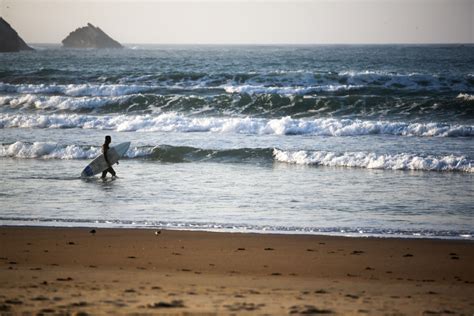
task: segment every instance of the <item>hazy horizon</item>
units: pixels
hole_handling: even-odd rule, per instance
[[[468,0],[334,0],[284,1],[278,0],[236,1],[232,0],[216,1],[183,0],[173,1],[152,0],[128,1],[95,0],[0,0],[0,16],[4,17],[27,43],[59,44],[70,32],[89,23],[99,27],[114,39],[125,44],[164,44],[239,45],[307,45],[330,44],[474,44],[474,1]]]

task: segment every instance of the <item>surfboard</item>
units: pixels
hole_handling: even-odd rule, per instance
[[[108,165],[103,154],[97,157],[85,167],[81,174],[81,177],[90,177],[100,173],[108,168]],[[129,142],[124,142],[110,148],[107,153],[107,157],[111,165],[117,163],[120,158],[124,156],[129,147],[131,143]]]

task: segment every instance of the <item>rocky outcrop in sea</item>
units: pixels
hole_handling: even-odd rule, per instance
[[[96,48],[100,49],[107,48],[124,48],[121,44],[113,39],[100,29],[100,28],[88,23],[87,26],[79,28],[72,32],[62,41],[63,47],[68,48]]]
[[[29,47],[12,27],[11,27],[9,23],[5,21],[1,16],[0,18],[0,52],[16,52],[24,50],[34,50],[33,48]]]

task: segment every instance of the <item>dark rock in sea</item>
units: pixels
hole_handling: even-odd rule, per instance
[[[88,23],[87,26],[79,28],[72,32],[62,41],[63,47],[70,48],[96,48],[100,49],[107,48],[124,48],[121,44],[110,37],[104,32],[100,28]]]
[[[14,29],[10,25],[10,24],[0,17],[0,52],[16,52],[24,50],[34,50],[25,43]]]

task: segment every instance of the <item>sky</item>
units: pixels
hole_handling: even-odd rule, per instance
[[[27,43],[60,43],[71,31],[90,22],[99,27],[112,37],[122,43],[193,44],[352,44],[372,43],[376,44],[393,43],[474,43],[474,0],[238,0],[130,0],[126,1],[104,0],[0,0],[0,15],[10,23]]]

